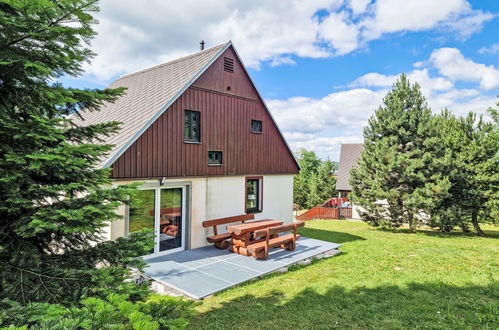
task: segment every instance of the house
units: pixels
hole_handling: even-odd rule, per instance
[[[355,166],[363,150],[363,144],[341,144],[340,158],[336,184],[336,190],[340,193],[340,197],[348,197],[349,191],[350,193],[352,189],[349,182],[350,178],[350,173],[351,169]]]
[[[343,198],[347,198],[352,189],[349,182],[350,178],[350,172],[352,168],[356,165],[359,158],[363,150],[363,144],[342,144],[341,146],[339,166],[337,177],[336,185],[336,189],[339,193],[339,197]],[[359,218],[358,207],[352,204],[352,218]]]
[[[106,143],[115,145],[99,166],[111,168],[111,176],[115,185],[141,182],[139,194],[131,200],[131,206],[121,206],[118,211],[125,219],[112,222],[107,231],[107,239],[115,239],[144,228],[154,228],[157,241],[151,256],[200,247],[207,244],[206,237],[214,233],[202,227],[202,221],[254,212],[256,219],[279,219],[287,223],[292,222],[293,200],[293,175],[299,171],[299,167],[283,136],[246,70],[231,41],[163,64],[119,77],[109,88],[125,87],[127,92],[112,104],[105,104],[100,112],[83,112],[83,120],[75,119],[76,124],[86,125],[112,121],[122,121],[122,130],[116,135],[106,139]]]

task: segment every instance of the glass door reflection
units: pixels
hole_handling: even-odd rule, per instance
[[[165,188],[159,190],[160,197],[159,200],[160,205],[159,230],[159,234],[158,251],[160,252],[180,248],[184,246],[183,237],[183,203],[183,188]]]

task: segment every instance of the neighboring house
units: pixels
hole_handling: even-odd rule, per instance
[[[363,144],[342,144],[341,146],[339,166],[337,178],[336,189],[339,193],[339,197],[344,197],[348,198],[348,196],[352,189],[349,182],[350,178],[350,172],[352,168],[356,165],[359,158],[363,150]],[[352,204],[352,218],[359,218],[358,207]]]
[[[109,239],[114,239],[143,228],[154,228],[157,239],[152,256],[207,245],[206,236],[212,235],[211,229],[202,228],[202,221],[254,212],[256,219],[274,218],[288,223],[292,222],[293,200],[293,175],[299,171],[299,167],[269,111],[254,85],[231,41],[179,59],[121,77],[108,88],[127,87],[126,93],[113,104],[107,104],[98,112],[83,112],[83,122],[76,118],[75,123],[83,125],[114,121],[122,122],[122,131],[104,142],[115,145],[108,157],[102,160],[101,167],[110,167],[115,184],[142,182],[138,196],[129,205],[118,210],[126,219],[112,222],[107,234]]]

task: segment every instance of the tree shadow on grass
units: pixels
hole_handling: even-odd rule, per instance
[[[304,227],[299,229],[299,234],[303,236],[320,240],[327,241],[340,244],[353,241],[360,240],[366,240],[365,238],[347,233],[313,228],[308,227]]]
[[[445,232],[438,231],[430,229],[419,229],[415,232],[429,236],[436,237],[448,238],[457,237],[455,238],[468,237],[472,238],[474,237],[478,237],[475,232],[470,232],[466,233],[461,231]],[[409,234],[413,233],[408,230],[410,229],[402,228],[381,228],[373,227],[380,231],[395,233]],[[484,238],[499,238],[499,230],[493,230],[483,229],[485,234]]]
[[[499,318],[496,313],[499,306],[499,289],[497,285],[471,286],[460,287],[441,283],[411,283],[404,286],[382,285],[373,288],[359,287],[351,290],[340,286],[334,286],[323,292],[318,292],[311,288],[305,288],[289,299],[282,291],[272,291],[268,295],[259,297],[249,294],[225,301],[211,310],[197,315],[189,327],[195,329],[266,329],[301,328],[306,329],[357,328],[468,328],[495,329],[499,323]]]

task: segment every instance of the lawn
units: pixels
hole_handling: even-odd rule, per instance
[[[485,226],[489,237],[481,238],[460,234],[443,234],[431,231],[420,231],[414,234],[402,230],[384,231],[372,228],[361,222],[337,221],[310,221],[300,232],[304,236],[344,244],[341,249],[343,253],[335,257],[316,261],[308,266],[296,266],[284,274],[272,274],[258,280],[241,285],[204,300],[197,308],[198,314],[191,322],[190,329],[275,329],[292,328],[315,329],[348,328],[483,328],[495,329],[499,327],[499,250],[499,227]]]

